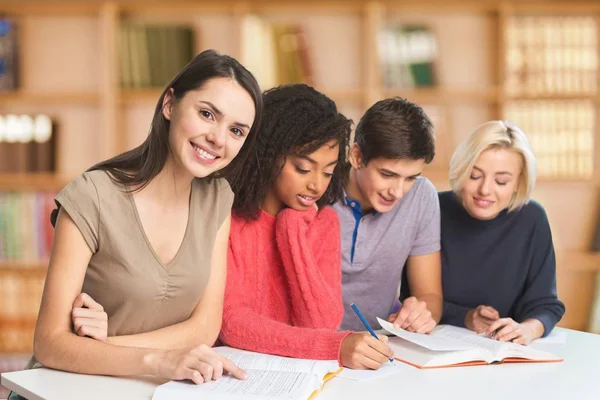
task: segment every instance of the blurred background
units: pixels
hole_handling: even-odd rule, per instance
[[[22,368],[32,350],[32,337],[52,241],[49,213],[54,208],[53,197],[66,183],[93,164],[140,144],[147,134],[153,110],[164,85],[197,53],[210,47],[237,58],[257,76],[263,90],[282,83],[307,82],[333,98],[343,112],[357,123],[363,111],[380,98],[399,95],[423,106],[434,122],[437,141],[436,158],[424,171],[440,191],[448,188],[448,162],[457,143],[476,126],[491,119],[512,119],[528,134],[539,162],[539,181],[533,196],[548,210],[557,256],[558,295],[568,306],[560,327],[600,332],[599,292],[600,236],[596,239],[600,176],[598,140],[600,1],[399,0],[395,1],[342,0],[184,1],[152,0],[68,0],[58,1],[0,0],[0,372]]]

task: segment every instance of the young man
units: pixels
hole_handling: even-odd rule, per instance
[[[341,329],[362,331],[366,329],[349,305],[355,302],[374,329],[378,329],[377,317],[386,318],[397,326],[412,332],[429,333],[441,318],[443,305],[441,283],[440,238],[440,210],[436,190],[430,181],[420,175],[425,165],[431,162],[434,156],[434,139],[431,121],[420,107],[402,98],[390,98],[378,102],[366,111],[356,128],[355,139],[349,157],[351,167],[345,187],[346,199],[333,205],[340,219],[342,242],[342,281],[345,312]],[[410,296],[400,305],[398,299],[403,269],[406,263]]]

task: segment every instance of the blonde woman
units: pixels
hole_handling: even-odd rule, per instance
[[[548,335],[566,311],[563,304],[557,297],[554,247],[547,217],[542,205],[530,199],[536,180],[536,160],[526,136],[516,125],[503,121],[490,121],[479,126],[458,146],[450,162],[450,182],[452,190],[440,193],[444,307],[441,323],[462,326],[500,341],[510,341],[527,345],[534,339]]]

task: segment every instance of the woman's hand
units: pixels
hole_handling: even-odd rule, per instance
[[[108,319],[107,314],[104,310],[102,305],[96,302],[92,297],[85,293],[81,293],[74,301],[72,307],[72,314],[73,332],[79,336],[86,336],[102,342],[107,342]]]
[[[485,331],[495,322],[499,319],[499,314],[497,310],[490,306],[481,305],[476,308],[470,310],[467,314],[465,318],[465,326],[469,329],[479,334]]]
[[[243,380],[247,379],[247,373],[225,357],[215,351],[209,346],[203,344],[192,348],[161,351],[149,354],[144,361],[148,365],[155,376],[166,379],[175,380],[181,380],[188,379],[197,384],[219,379],[227,372],[239,379]]]
[[[518,344],[527,345],[534,339],[542,335],[536,335],[532,326],[525,322],[521,323],[518,323],[511,318],[502,318],[499,319],[489,326],[485,332],[487,336],[495,340],[506,342],[511,341]],[[537,322],[540,326],[541,323]]]
[[[345,337],[342,342],[340,358],[341,364],[345,367],[353,369],[379,369],[383,363],[388,362],[393,356],[393,352],[388,346],[388,336],[379,335],[379,341],[368,333],[354,333]]]

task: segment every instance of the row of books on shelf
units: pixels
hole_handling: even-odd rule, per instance
[[[434,67],[437,56],[437,40],[433,32],[426,26],[411,26],[395,25],[382,30],[378,35],[378,49],[381,75],[383,86],[391,88],[405,88],[435,86],[436,82]]]
[[[17,58],[18,53],[17,48],[17,25],[11,20],[5,17],[0,16],[0,91],[5,90],[12,90],[17,87],[18,71]]]
[[[142,88],[163,87],[194,57],[194,32],[191,27],[179,25],[160,25],[140,23],[121,23],[118,37],[121,88]]]
[[[504,109],[505,119],[513,121],[527,134],[538,162],[538,173],[540,177],[563,178],[577,178],[586,179],[593,176],[593,162],[596,110],[595,103],[591,101],[549,101],[518,101],[507,103]]]
[[[26,328],[31,328],[37,317],[45,279],[45,273],[27,274],[22,274],[15,270],[0,270],[0,324],[5,325],[9,321],[13,323],[15,327]]]
[[[0,192],[0,261],[17,261],[21,263],[37,263],[48,259],[51,249],[53,237],[53,228],[50,222],[50,213],[55,208],[54,193],[46,192]]]
[[[0,115],[0,173],[54,172],[55,168],[55,125],[48,115],[10,115]]]
[[[42,270],[29,274],[22,274],[17,270],[0,268],[0,353],[20,353],[31,354],[32,350],[34,329],[42,296],[46,272]],[[9,365],[3,365],[0,361],[0,367],[9,371]]]
[[[289,83],[304,83],[315,85],[309,50],[307,35],[302,25],[296,24],[273,23],[255,15],[248,15],[243,18],[241,27],[242,47],[241,61],[255,76],[263,90],[279,85]]]
[[[512,95],[579,94],[595,95],[598,89],[598,25],[594,16],[558,16],[550,17],[516,16],[508,19],[506,34],[506,92]]]
[[[31,357],[33,350],[33,346],[34,326],[36,318],[34,316],[30,326],[16,325],[8,322],[4,323],[0,319],[0,353],[23,353],[27,354]]]
[[[507,93],[511,95],[574,94],[595,94],[598,89],[598,24],[593,16],[514,16],[508,18],[505,36]],[[144,88],[163,87],[195,56],[197,34],[192,26],[134,22],[123,22],[120,26],[118,37],[120,80],[122,88]],[[241,60],[257,77],[261,86],[266,89],[280,84],[302,82],[315,85],[309,43],[320,38],[307,38],[308,34],[300,24],[274,23],[255,15],[247,15],[241,21]],[[435,64],[438,52],[438,41],[431,28],[421,24],[408,25],[396,24],[382,28],[377,37],[381,76],[384,87],[401,88],[432,86],[436,84]],[[0,17],[0,90],[17,89],[18,77],[17,25],[11,19]]]

